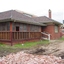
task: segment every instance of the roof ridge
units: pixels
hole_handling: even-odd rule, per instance
[[[14,11],[12,10],[8,10],[0,12],[1,13],[7,12],[10,11]]]

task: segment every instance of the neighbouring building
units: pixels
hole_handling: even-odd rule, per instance
[[[61,26],[61,35],[64,36],[64,21],[63,19],[63,24]]]

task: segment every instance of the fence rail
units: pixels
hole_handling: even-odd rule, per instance
[[[49,34],[42,32],[41,33],[46,37],[42,37],[42,39],[49,40],[50,40],[50,34]]]
[[[10,40],[11,39],[11,35],[10,34],[12,33],[8,32],[0,32],[0,40]]]
[[[41,32],[0,32],[0,40],[12,40],[10,39],[15,40],[19,40],[30,39],[37,38],[41,38]]]

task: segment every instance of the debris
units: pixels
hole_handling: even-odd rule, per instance
[[[2,57],[0,57],[0,64],[64,64],[63,60],[64,62],[63,58],[62,60],[61,57],[57,57],[53,55],[36,55],[25,53],[21,51],[22,52],[19,52],[15,54],[10,54],[6,56]]]

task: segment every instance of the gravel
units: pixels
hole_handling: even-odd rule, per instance
[[[23,51],[16,53],[17,54],[12,53],[6,56],[0,57],[0,64],[64,64],[64,60],[62,59],[60,58],[62,57],[57,57],[53,55],[35,55],[27,53],[25,53]]]

